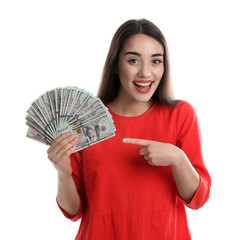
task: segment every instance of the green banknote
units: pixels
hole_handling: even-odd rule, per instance
[[[111,114],[99,98],[84,90],[77,87],[65,87],[63,88],[58,88],[48,91],[40,96],[33,102],[27,111],[26,122],[28,129],[26,136],[39,142],[50,145],[57,138],[61,135],[67,132],[71,132],[77,136],[80,140],[76,147],[75,152],[85,148],[114,136],[116,131]]]

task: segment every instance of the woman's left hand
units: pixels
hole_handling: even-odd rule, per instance
[[[159,166],[174,166],[179,164],[180,156],[181,153],[182,155],[182,150],[172,144],[159,142],[150,140],[137,139],[131,138],[124,138],[122,142],[132,144],[143,146],[145,148],[142,148],[139,152],[139,154],[144,156],[144,158],[150,165]]]

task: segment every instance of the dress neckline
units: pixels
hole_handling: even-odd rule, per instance
[[[136,119],[145,117],[151,113],[149,112],[152,112],[155,106],[155,101],[148,110],[142,114],[137,116],[125,116],[117,114],[111,110],[108,104],[109,103],[105,103],[105,105],[108,109],[111,115],[114,117],[122,119],[127,119],[131,120],[134,119],[134,120]]]

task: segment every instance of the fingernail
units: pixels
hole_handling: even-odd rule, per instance
[[[125,144],[127,141],[127,139],[125,138],[122,140]]]

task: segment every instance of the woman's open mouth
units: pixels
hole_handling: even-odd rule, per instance
[[[151,88],[151,85],[155,82],[150,80],[146,81],[141,80],[139,81],[133,81],[133,83],[135,87],[136,90],[140,93],[145,94],[149,92]]]

